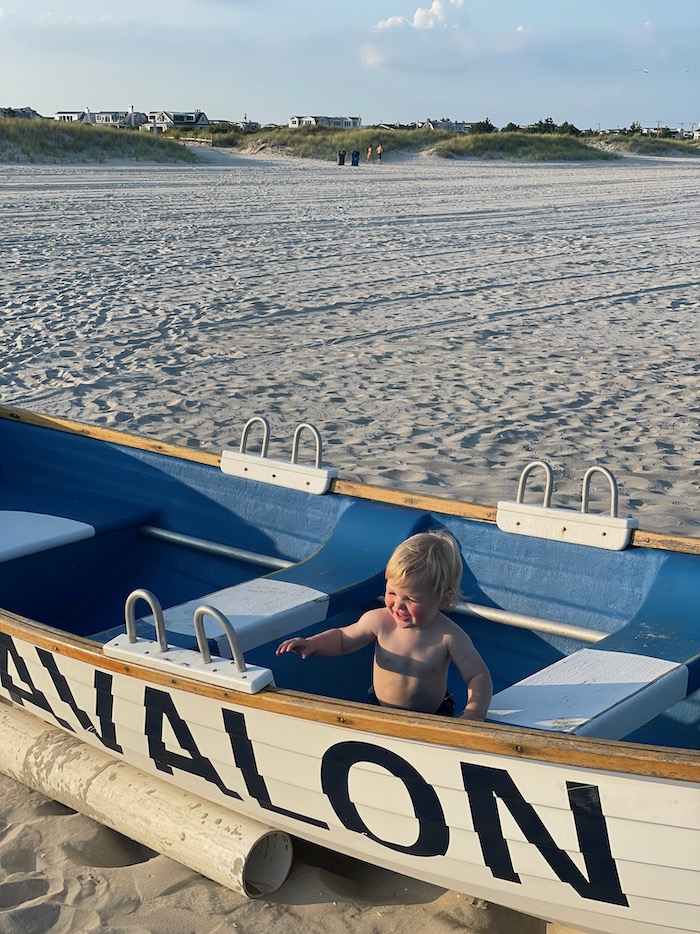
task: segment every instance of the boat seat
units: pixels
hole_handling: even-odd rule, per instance
[[[213,592],[164,610],[168,644],[182,648],[196,648],[193,622],[195,610],[202,605],[209,605],[220,611],[233,624],[242,652],[302,631],[354,606],[373,600],[383,591],[386,564],[395,547],[410,535],[436,525],[429,514],[384,504],[357,502],[349,506],[341,515],[326,542],[310,557],[285,569]],[[212,650],[230,657],[228,642],[219,625],[209,617],[204,620],[206,635]],[[136,621],[136,635],[142,638],[155,639],[154,618],[150,615]],[[123,626],[91,637],[106,642],[123,630]]]
[[[97,531],[93,525],[61,516],[13,510],[0,510],[0,562],[5,562],[29,555],[45,551],[82,540],[94,537]]]
[[[619,650],[610,636],[598,643],[596,647],[581,649],[494,695],[487,718],[491,722],[607,739],[621,739],[687,696],[689,684],[689,667],[695,663],[695,658],[683,661]],[[616,639],[623,646],[625,641]]]

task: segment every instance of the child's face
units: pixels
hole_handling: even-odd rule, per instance
[[[425,629],[434,623],[440,611],[446,608],[449,604],[449,598],[440,599],[432,590],[428,584],[413,576],[409,576],[399,581],[387,577],[385,596],[385,604],[399,628],[406,629]]]

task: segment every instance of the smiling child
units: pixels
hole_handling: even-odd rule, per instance
[[[448,667],[453,661],[467,686],[467,705],[462,715],[464,719],[484,720],[492,695],[492,681],[487,667],[467,634],[443,613],[459,599],[462,564],[456,541],[446,532],[433,531],[414,535],[398,546],[387,564],[384,607],[367,612],[356,622],[346,627],[330,629],[308,638],[296,637],[282,641],[276,653],[295,652],[305,659],[311,655],[334,656],[352,653],[375,641],[373,672],[373,701],[382,706],[451,716],[455,708],[454,700],[446,694]]]

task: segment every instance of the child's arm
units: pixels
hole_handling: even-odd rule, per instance
[[[449,640],[449,647],[450,655],[467,685],[467,705],[462,715],[462,719],[483,720],[487,714],[493,691],[493,685],[489,670],[467,634],[456,625]]]
[[[374,617],[378,611],[370,611],[362,616],[357,622],[346,627],[326,630],[308,638],[296,637],[283,641],[276,650],[277,655],[292,651],[300,655],[303,660],[312,655],[329,657],[347,654],[357,651],[376,638],[376,626]]]
[[[473,720],[484,720],[488,711],[493,693],[493,686],[491,676],[484,662],[482,671],[471,678],[468,683],[468,702],[461,718]]]

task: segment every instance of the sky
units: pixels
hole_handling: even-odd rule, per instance
[[[532,123],[549,118],[585,129],[625,127],[631,125],[695,128],[700,124],[700,2],[691,0],[431,0],[314,0],[0,0],[0,77],[0,106],[31,107],[47,117],[59,110],[122,110],[132,104],[137,111],[201,109],[210,118],[285,124],[290,115],[360,116],[364,125],[386,122],[408,123],[431,117],[470,121],[489,119],[495,126]]]

